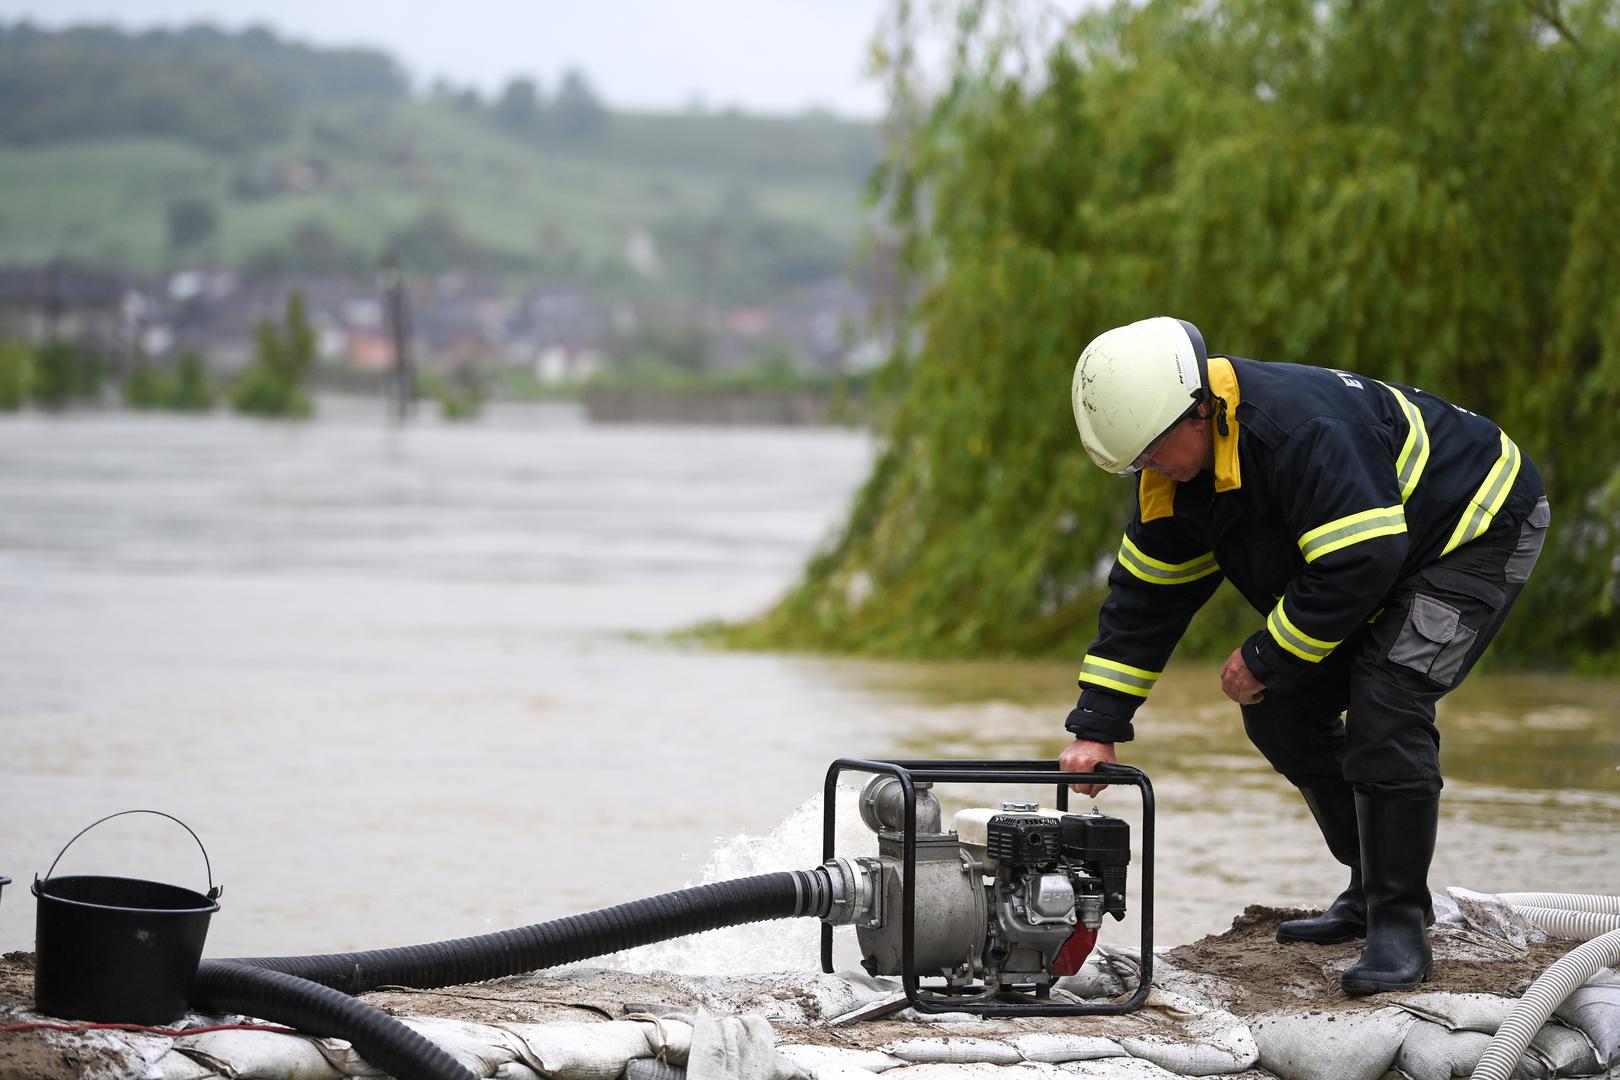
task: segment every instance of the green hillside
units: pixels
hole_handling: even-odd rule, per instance
[[[392,62],[377,54],[311,50],[254,30],[239,36],[206,31],[137,35],[81,30],[50,34],[18,26],[0,33],[0,235],[0,246],[11,264],[66,258],[150,272],[207,262],[257,269],[372,271],[385,248],[397,245],[415,271],[465,270],[532,281],[549,279],[737,303],[755,302],[782,287],[847,270],[862,226],[861,188],[880,154],[876,128],[823,115],[645,114],[607,111],[577,79],[574,100],[535,98],[528,113],[512,111],[513,87],[495,103],[451,91],[413,97],[387,78]],[[227,63],[237,88],[216,113],[189,105],[185,116],[171,116],[181,98],[207,101]],[[632,269],[626,247],[637,232],[656,261]],[[249,122],[244,102],[260,104],[271,113]],[[253,129],[234,138],[228,125],[238,122]],[[125,99],[145,97],[151,107],[135,109]]]

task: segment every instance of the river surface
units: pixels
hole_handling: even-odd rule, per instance
[[[80,828],[119,809],[164,809],[198,831],[224,894],[209,936],[209,956],[383,947],[498,930],[741,874],[810,867],[820,861],[819,790],[835,757],[1049,757],[1059,750],[1075,681],[1072,663],[900,663],[712,651],[668,637],[669,630],[758,611],[791,583],[806,556],[833,534],[873,455],[868,437],[849,431],[588,426],[572,406],[497,407],[479,424],[389,427],[371,402],[333,400],[307,425],[107,413],[0,419],[0,871],[16,880],[0,899],[0,949],[32,948],[34,903],[26,887]],[[1620,683],[1482,673],[1441,706],[1447,792],[1432,885],[1620,893]],[[1141,715],[1128,760],[1149,772],[1158,795],[1154,942],[1171,945],[1224,929],[1246,904],[1321,904],[1344,885],[1297,798],[1248,745],[1210,666],[1175,662]],[[133,875],[206,889],[203,859],[187,835],[165,820],[137,814],[97,827],[67,851],[57,872]],[[804,920],[638,950],[619,962],[700,970],[813,967],[814,923]],[[1139,941],[1139,852],[1128,920],[1103,932],[1116,943]],[[1117,788],[1099,801],[1142,831],[1136,793]],[[862,855],[871,836],[852,823],[839,830],[839,850]],[[948,808],[1021,792],[944,790]]]

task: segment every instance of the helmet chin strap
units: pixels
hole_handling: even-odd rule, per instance
[[[1224,397],[1213,392],[1206,385],[1195,391],[1193,395],[1200,404],[1212,406],[1211,413],[1203,418],[1213,418],[1216,428],[1220,435],[1224,437],[1230,435],[1230,430],[1227,417],[1228,411],[1228,404]]]

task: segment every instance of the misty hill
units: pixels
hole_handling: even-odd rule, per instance
[[[861,189],[880,152],[876,127],[816,113],[784,118],[697,112],[654,114],[613,111],[597,99],[584,75],[571,72],[552,90],[516,79],[492,100],[449,86],[414,95],[401,67],[380,51],[314,49],[258,29],[233,34],[205,27],[136,34],[95,27],[48,32],[20,24],[0,29],[0,245],[11,264],[67,258],[148,273],[205,263],[261,271],[372,273],[385,249],[398,248],[409,273],[462,271],[515,280],[589,285],[606,293],[678,304],[758,304],[781,290],[849,270],[863,218]]]

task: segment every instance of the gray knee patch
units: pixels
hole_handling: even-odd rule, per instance
[[[1414,594],[1406,620],[1399,635],[1387,654],[1389,661],[1423,674],[1443,688],[1452,686],[1477,636],[1476,631],[1462,624],[1459,610],[1441,600],[1421,594]]]
[[[1521,584],[1527,581],[1541,553],[1550,521],[1550,504],[1547,496],[1542,496],[1521,528],[1515,550],[1508,560],[1505,569],[1505,579],[1510,584]]]

